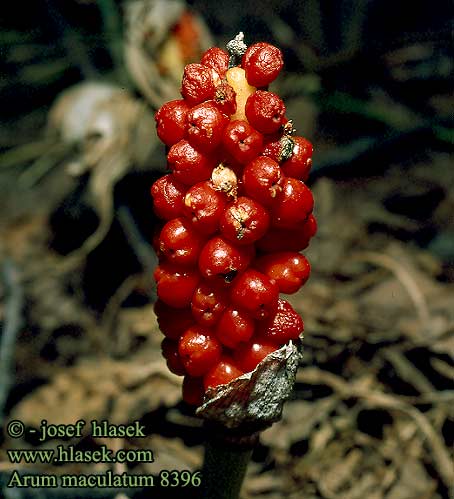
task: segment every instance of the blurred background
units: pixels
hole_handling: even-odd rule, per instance
[[[247,44],[265,40],[282,48],[286,67],[271,88],[283,98],[296,129],[314,144],[313,170],[309,183],[314,192],[319,231],[307,252],[313,271],[309,283],[290,299],[305,321],[304,355],[292,398],[286,405],[282,420],[263,433],[244,486],[243,499],[355,498],[388,499],[445,498],[453,490],[454,398],[454,171],[452,156],[454,133],[452,2],[365,0],[238,1],[220,2],[161,0],[17,0],[4,7],[0,23],[1,114],[0,141],[0,423],[15,418],[37,427],[43,418],[59,424],[102,418],[121,425],[139,419],[149,430],[151,438],[115,440],[117,448],[153,448],[157,462],[113,469],[155,474],[164,469],[196,469],[201,465],[203,434],[201,424],[180,400],[180,379],[168,372],[160,353],[160,338],[153,312],[155,292],[151,276],[156,260],[150,245],[155,224],[148,188],[165,170],[165,151],[156,138],[153,115],[162,103],[178,96],[183,65],[197,60],[207,47],[224,44],[242,30]],[[0,436],[0,488],[5,498],[143,497],[143,491],[26,490],[5,488],[12,467],[5,450],[12,447],[35,448],[33,438],[12,442],[4,431]],[[62,472],[106,471],[107,465],[70,465],[60,467]],[[95,449],[104,443],[88,436],[74,443],[81,449]],[[197,497],[197,491],[159,492],[161,497]],[[62,442],[55,440],[44,445],[52,448]],[[56,469],[34,466],[36,472]]]

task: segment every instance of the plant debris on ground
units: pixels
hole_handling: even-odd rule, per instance
[[[191,2],[200,35],[198,51],[215,41],[232,38],[229,29],[246,30],[249,43],[265,36],[283,47],[291,63],[278,84],[297,131],[315,144],[313,187],[319,231],[307,253],[313,269],[307,286],[289,299],[305,320],[304,351],[293,395],[285,406],[281,421],[262,433],[244,483],[242,499],[363,499],[443,499],[454,489],[454,177],[452,167],[452,124],[450,118],[453,65],[434,18],[430,39],[405,33],[398,48],[383,38],[381,47],[369,47],[358,33],[367,28],[375,32],[365,2],[340,2],[344,8],[360,5],[362,15],[344,12],[343,29],[338,27],[344,50],[334,51],[335,42],[321,26],[309,28],[303,14],[318,12],[328,28],[334,21],[316,0],[291,16],[289,1],[255,12],[246,9],[241,23],[232,11],[222,17],[215,7],[200,8],[204,2]],[[159,103],[178,93],[178,85],[160,63],[163,49],[170,58],[176,23],[187,10],[183,2],[172,2],[160,40],[146,38],[147,27],[153,26],[152,2],[74,1],[67,12],[52,0],[49,14],[69,21],[53,47],[38,31],[27,33],[11,29],[2,36],[8,81],[2,82],[0,92],[15,96],[9,85],[17,85],[18,99],[28,87],[37,90],[26,113],[8,118],[0,135],[0,422],[16,419],[37,428],[43,419],[59,425],[94,419],[122,425],[140,420],[150,434],[145,438],[52,440],[43,444],[30,437],[13,440],[3,431],[0,440],[0,488],[5,498],[142,497],[140,491],[69,492],[6,490],[7,477],[14,468],[24,472],[92,473],[108,471],[158,474],[162,469],[197,470],[202,462],[203,427],[180,398],[181,379],[169,372],[160,353],[161,338],[153,311],[155,292],[151,276],[157,260],[150,246],[157,220],[153,215],[149,187],[165,170],[165,156],[155,137],[153,114]],[[63,443],[94,450],[104,444],[113,449],[153,449],[154,463],[106,464],[73,463],[62,466],[11,464],[6,450],[13,448],[54,448]],[[107,69],[86,49],[93,40],[80,37],[95,27],[74,25],[89,12],[98,12],[99,23],[120,30],[119,39],[107,36],[110,65]],[[69,81],[79,85],[71,88],[61,71],[75,62],[86,72]],[[53,105],[44,95],[46,78],[60,96]],[[363,75],[363,63],[374,55],[380,69]],[[109,83],[88,77],[92,68],[97,76],[109,71]],[[36,49],[44,45],[47,61]],[[76,41],[68,54],[68,37]],[[140,8],[151,17],[137,17]],[[306,38],[296,30],[299,21]]]

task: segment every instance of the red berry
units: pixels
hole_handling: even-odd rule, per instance
[[[219,342],[215,337],[210,329],[197,325],[188,329],[179,340],[178,351],[183,364],[188,374],[195,377],[204,375],[207,371],[219,361],[222,348]]]
[[[234,360],[238,367],[245,372],[253,371],[256,367],[266,356],[275,351],[277,347],[273,344],[256,338],[246,343],[238,345],[238,348],[233,353]]]
[[[255,327],[255,322],[246,312],[230,307],[228,307],[223,313],[215,329],[216,336],[223,345],[233,349],[241,342],[248,341],[253,335]]]
[[[257,87],[264,87],[270,84],[279,74],[283,66],[283,60],[281,51],[276,47],[267,43],[257,43],[248,47],[242,59],[242,66],[245,70],[247,82],[251,85]]]
[[[224,356],[221,360],[206,373],[204,377],[204,387],[206,391],[209,388],[214,388],[220,385],[224,385],[237,378],[243,374],[243,372],[237,368],[230,357]]]
[[[185,185],[189,185],[209,179],[212,171],[216,163],[216,158],[210,155],[201,153],[192,146],[187,140],[183,139],[170,148],[167,158],[169,167],[173,172],[176,179]]]
[[[246,165],[243,172],[243,188],[247,195],[258,201],[264,206],[270,206],[276,199],[282,189],[281,185],[283,180],[282,172],[277,162],[265,156],[259,156]]]
[[[199,377],[192,377],[188,375],[184,377],[182,389],[183,400],[188,404],[194,406],[198,406],[202,405],[204,397],[205,390],[203,384],[203,378]]]
[[[181,100],[174,100],[166,103],[155,113],[155,118],[158,136],[162,142],[168,146],[171,146],[184,138],[186,131],[186,117],[189,107],[184,100],[180,99]]]
[[[310,238],[314,236],[317,230],[316,219],[311,213],[303,224],[296,225],[289,229],[271,228],[256,244],[257,249],[266,253],[280,251],[284,251],[288,250],[293,251],[300,251],[304,249],[308,246]]]
[[[189,307],[196,287],[200,279],[200,275],[196,270],[188,269],[183,269],[170,263],[164,262],[159,265],[153,274],[157,284],[157,296],[166,304],[175,308],[182,308]]]
[[[189,266],[193,266],[197,264],[201,249],[205,242],[205,238],[199,233],[196,230],[187,219],[180,217],[168,221],[161,230],[159,246],[160,253],[164,256],[167,261],[176,265]]]
[[[190,144],[195,148],[203,152],[209,152],[215,149],[220,143],[222,139],[224,129],[229,119],[219,111],[213,101],[206,101],[192,108],[187,114],[187,137]]]
[[[310,170],[312,165],[312,155],[313,149],[312,144],[303,137],[295,136],[286,138],[294,143],[289,159],[282,162],[281,167],[285,176],[292,177],[305,181],[308,179]]]
[[[229,116],[235,113],[237,109],[236,97],[236,93],[231,85],[225,82],[221,82],[216,88],[214,102],[218,109],[225,115]]]
[[[162,341],[161,346],[162,354],[166,361],[168,367],[171,372],[177,375],[184,376],[186,373],[184,366],[180,358],[178,351],[178,342],[170,339],[166,338]]]
[[[270,218],[267,211],[256,201],[247,197],[240,197],[228,205],[220,219],[220,227],[221,235],[233,242],[242,245],[246,245],[251,244],[262,237],[266,232],[269,226]]]
[[[224,131],[222,142],[227,152],[237,161],[242,164],[246,164],[257,156],[262,149],[263,141],[262,135],[247,122],[242,120],[232,120],[227,126]]]
[[[307,219],[313,209],[314,202],[312,194],[310,190],[302,181],[289,177],[283,179],[282,189],[283,189],[278,201],[271,208],[271,214],[272,224],[278,228],[293,228],[299,224],[303,224]]]
[[[154,311],[157,317],[157,322],[162,333],[168,338],[174,340],[178,340],[185,331],[194,324],[194,318],[190,309],[179,309],[177,313],[175,313],[175,308],[169,306],[160,300],[158,300],[154,306]]]
[[[308,279],[310,274],[310,265],[308,261],[304,256],[297,252],[286,251],[268,254],[257,258],[254,264],[257,269],[276,282],[280,293],[291,294],[297,292]]]
[[[277,133],[265,136],[263,148],[261,154],[273,160],[278,163],[280,163],[281,159],[282,145],[282,141],[286,136],[281,133],[282,132],[277,132]]]
[[[302,319],[300,316],[286,300],[279,299],[277,308],[272,315],[257,325],[257,336],[276,345],[281,345],[285,344],[290,340],[296,340],[303,331],[304,329],[304,324]]]
[[[193,63],[194,64],[189,64],[185,67],[182,82],[181,94],[190,106],[193,106],[207,100],[214,98],[215,90],[216,86],[219,82],[219,75],[212,69],[201,64]]]
[[[231,299],[233,304],[248,313],[253,317],[257,319],[263,319],[273,314],[277,304],[279,292],[277,285],[273,282],[265,275],[253,269],[247,269],[243,274],[239,275],[232,285]]]
[[[315,216],[311,213],[300,230],[305,237],[312,238],[317,232],[317,222]]]
[[[297,229],[285,229],[271,228],[261,239],[256,242],[256,248],[261,251],[267,253],[289,250],[296,251],[300,251],[304,249],[308,246],[309,239],[298,233]]]
[[[202,281],[196,289],[191,303],[192,315],[198,324],[208,327],[214,326],[220,318],[228,304],[228,294],[224,287],[212,282]]]
[[[217,47],[212,47],[205,51],[201,58],[201,64],[215,70],[221,78],[225,78],[226,73],[228,69],[230,56],[229,56],[228,52]]]
[[[208,279],[215,279],[219,282],[230,283],[236,278],[236,276],[246,269],[254,255],[254,249],[252,245],[246,246],[236,246],[222,237],[216,236],[208,241],[203,248],[200,254],[199,261],[199,268],[202,275]]]
[[[207,235],[213,234],[218,230],[220,218],[227,203],[227,197],[223,192],[214,189],[211,181],[206,181],[195,184],[188,190],[184,198],[183,212],[188,219],[190,219],[194,227],[200,232]]]
[[[284,122],[286,109],[282,100],[274,93],[266,91],[257,90],[247,98],[245,109],[246,116],[252,127],[264,134],[271,134],[277,131]]]
[[[165,220],[170,220],[181,215],[183,208],[183,200],[187,187],[183,184],[177,181],[173,174],[167,174],[155,181],[152,186],[150,191],[153,198],[153,205],[155,213],[157,216]]]

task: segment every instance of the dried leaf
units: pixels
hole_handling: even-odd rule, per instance
[[[207,394],[208,400],[197,410],[197,414],[205,419],[219,423],[228,428],[242,429],[246,433],[253,433],[265,428],[280,419],[284,403],[291,394],[299,361],[300,354],[295,344],[291,343],[270,354],[257,366],[255,370],[231,381],[228,385],[209,390]]]

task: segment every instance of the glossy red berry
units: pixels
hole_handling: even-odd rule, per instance
[[[247,122],[242,120],[232,120],[227,126],[224,131],[222,142],[225,149],[235,160],[242,164],[246,164],[257,156],[261,151],[263,143],[263,136]]]
[[[235,113],[237,109],[236,97],[236,93],[231,85],[225,82],[221,82],[216,88],[214,102],[218,109],[225,115],[229,116]]]
[[[236,308],[228,307],[223,313],[215,329],[216,336],[223,345],[232,349],[236,348],[239,343],[247,341],[251,338],[254,333],[255,327],[255,320],[245,312]]]
[[[181,215],[183,208],[183,201],[187,188],[184,184],[178,182],[173,174],[167,174],[155,181],[152,186],[150,191],[153,199],[153,206],[156,216],[165,220],[170,220]]]
[[[310,265],[308,261],[304,256],[297,252],[287,251],[277,252],[262,256],[256,259],[254,264],[257,269],[266,275],[277,284],[280,293],[291,294],[297,292],[305,283],[308,279],[310,274]]]
[[[315,235],[317,228],[316,219],[311,213],[303,224],[296,225],[290,229],[271,228],[256,244],[257,249],[266,253],[278,251],[284,251],[288,250],[293,251],[301,251],[307,247],[311,238]]]
[[[256,248],[260,251],[266,253],[272,253],[272,252],[289,250],[296,251],[300,251],[308,247],[309,239],[300,235],[296,229],[281,229],[272,227],[261,239],[256,242]]]
[[[264,206],[269,206],[274,203],[282,189],[283,175],[278,163],[270,158],[263,156],[259,156],[245,166],[242,177],[244,190],[246,194],[260,203]]]
[[[248,245],[253,243],[264,235],[268,229],[270,221],[269,215],[266,209],[256,201],[248,197],[241,196],[227,206],[220,219],[220,227],[221,235],[234,243],[241,245]]]
[[[220,143],[222,139],[224,130],[228,122],[228,118],[223,114],[219,110],[214,103],[214,101],[207,101],[193,107],[187,114],[187,137],[189,142],[193,147],[202,152],[209,152],[214,150]]]
[[[202,377],[194,377],[186,375],[183,381],[182,392],[183,400],[188,404],[194,406],[198,406],[202,405],[204,397],[205,390]]]
[[[256,319],[262,320],[273,314],[277,306],[279,291],[277,285],[273,282],[265,275],[253,269],[248,269],[239,275],[232,285],[231,298],[233,305],[248,313]]]
[[[221,81],[216,71],[206,66],[196,63],[189,64],[185,67],[182,82],[181,94],[190,106],[196,105],[206,100],[213,99],[214,97],[216,85]]]
[[[200,273],[193,269],[185,269],[163,261],[155,270],[154,275],[157,285],[157,296],[166,304],[175,308],[182,308],[189,307],[195,290],[200,278]]]
[[[286,109],[282,100],[275,93],[258,90],[248,97],[245,108],[246,116],[251,126],[261,133],[264,134],[271,134],[277,131],[284,122]]]
[[[280,346],[285,344],[290,340],[296,340],[303,331],[304,329],[304,324],[301,317],[286,300],[280,299],[278,301],[278,305],[273,314],[257,325],[257,337]]]
[[[161,230],[159,241],[159,249],[160,253],[167,261],[176,265],[187,266],[196,266],[201,249],[206,241],[206,238],[199,233],[186,218],[180,217],[168,221]]]
[[[185,331],[190,327],[195,324],[194,318],[190,308],[183,309],[179,309],[177,313],[175,312],[175,308],[171,307],[160,300],[158,300],[154,306],[154,311],[157,317],[159,328],[166,337],[173,340],[178,340]]]
[[[282,69],[283,65],[283,60],[281,51],[276,47],[267,43],[257,43],[248,47],[242,59],[242,66],[245,71],[247,80],[250,85],[257,87],[264,87],[270,84],[278,75]]]
[[[195,377],[202,376],[219,361],[222,349],[220,343],[215,337],[210,329],[197,325],[188,329],[182,336],[179,341],[178,347],[178,351],[184,367],[188,374]]]
[[[273,134],[266,135],[264,139],[263,149],[262,150],[261,155],[270,158],[279,164],[281,160],[282,145],[282,141],[286,136],[282,134],[283,133],[279,131]]]
[[[222,286],[214,282],[202,281],[197,287],[193,296],[191,304],[192,315],[198,324],[208,327],[216,325],[229,303],[229,297],[226,289]]]
[[[221,78],[225,78],[226,73],[228,69],[230,56],[229,56],[228,52],[217,47],[212,47],[205,51],[201,58],[201,64],[208,67],[214,69],[218,73]]]
[[[254,370],[261,361],[268,355],[276,350],[277,346],[275,344],[259,339],[255,338],[250,341],[239,345],[233,353],[234,361],[239,368],[246,373]]]
[[[186,373],[186,371],[179,355],[178,350],[178,341],[172,340],[166,337],[161,344],[161,348],[162,354],[166,361],[168,367],[171,372],[177,375],[184,376]]]
[[[171,147],[167,156],[168,166],[173,172],[176,179],[183,184],[189,185],[209,179],[211,175],[212,170],[216,164],[216,158],[208,154],[204,154],[197,150],[185,139],[183,139]]]
[[[300,224],[301,225],[306,221],[313,209],[314,204],[313,195],[309,189],[302,181],[289,177],[283,179],[282,188],[282,192],[277,203],[273,204],[271,211],[271,215],[272,225],[278,228],[289,228],[291,229]]]
[[[303,137],[296,136],[292,136],[287,139],[293,142],[293,147],[291,151],[290,157],[282,162],[281,165],[282,170],[285,176],[292,177],[305,181],[308,179],[310,170],[312,165],[312,156],[313,148],[311,143]]]
[[[188,190],[184,198],[183,212],[197,230],[202,233],[207,235],[214,234],[219,228],[219,221],[221,216],[228,201],[226,194],[219,190],[215,190],[211,181],[206,181],[195,184]]]
[[[252,245],[244,246],[238,246],[219,236],[215,236],[207,242],[200,253],[199,262],[199,269],[203,277],[225,283],[230,283],[243,271],[247,268],[254,255],[254,249]]]
[[[308,237],[309,239],[315,236],[317,232],[317,222],[315,216],[311,213],[303,225],[300,229],[300,230],[304,237]]]
[[[209,388],[214,388],[220,385],[225,385],[242,375],[243,373],[234,363],[232,359],[224,355],[221,360],[206,373],[203,380],[205,391]]]
[[[186,116],[189,110],[189,106],[184,100],[180,99],[181,100],[174,100],[166,103],[155,113],[155,118],[158,136],[162,142],[168,146],[171,146],[185,137],[186,129]]]

